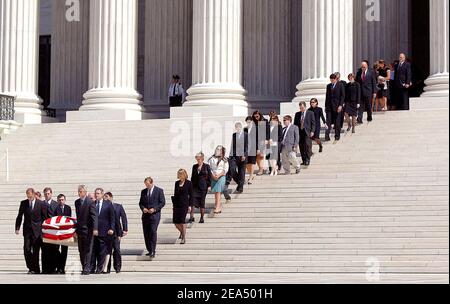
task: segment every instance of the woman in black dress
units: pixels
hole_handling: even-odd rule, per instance
[[[175,184],[174,196],[172,197],[173,207],[173,222],[175,226],[180,232],[181,245],[186,243],[186,217],[188,213],[190,205],[192,207],[193,194],[193,190],[192,183],[188,179],[188,175],[185,169],[180,169],[177,174],[178,180]]]
[[[321,125],[320,120],[322,120],[323,124],[326,124],[326,121],[323,110],[319,105],[318,101],[316,98],[312,98],[310,102],[310,107],[309,111],[311,111],[314,113],[315,119],[316,124],[315,125],[316,127],[313,140],[319,145],[319,153],[323,153],[323,146],[320,137],[321,129]]]
[[[194,214],[195,208],[200,208],[201,218],[199,222],[200,224],[204,224],[205,204],[208,189],[211,185],[211,169],[209,165],[204,162],[204,154],[201,152],[195,156],[197,162],[192,169],[191,180],[193,187],[193,198],[191,207],[190,218],[189,222],[195,222]]]
[[[355,133],[356,123],[357,118],[358,114],[358,110],[360,106],[361,100],[361,88],[359,83],[355,81],[355,76],[352,72],[348,77],[349,82],[346,86],[345,104],[346,102],[345,118],[348,124],[347,133],[352,129],[352,133]]]
[[[378,63],[377,73],[378,75],[378,85],[377,100],[375,108],[376,111],[378,111],[378,105],[381,104],[382,111],[386,111],[387,109],[387,99],[389,94],[388,89],[388,83],[390,79],[390,70],[387,66],[384,60],[379,60]]]

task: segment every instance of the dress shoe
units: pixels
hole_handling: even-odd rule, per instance
[[[152,254],[151,253],[147,253],[146,256],[151,256]]]
[[[319,153],[322,153],[323,151],[323,147],[321,144],[319,148]]]
[[[150,255],[150,258],[153,259],[156,257],[156,254],[154,253]]]
[[[302,161],[301,166],[306,166],[306,164],[307,163],[303,162]]]
[[[326,142],[331,141],[330,137],[328,136],[326,136],[325,139]]]
[[[200,224],[204,224],[205,222],[203,218],[201,218],[199,222]]]
[[[195,222],[195,218],[193,217],[192,216],[189,220],[189,223],[194,223]]]
[[[86,271],[84,271],[80,274],[85,276],[90,275],[90,272]]]
[[[182,245],[186,244],[186,239],[182,239],[180,243]]]
[[[237,189],[235,193],[238,194],[242,194],[243,192],[243,190],[241,189]]]
[[[310,161],[307,161],[305,164],[305,166],[310,166]]]
[[[121,270],[116,270],[116,274],[120,274],[121,272]]]
[[[351,128],[349,126],[347,129],[347,132],[350,132],[351,130]]]

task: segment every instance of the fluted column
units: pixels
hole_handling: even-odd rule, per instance
[[[16,120],[23,123],[41,123],[42,117],[42,101],[37,94],[38,56],[38,46],[39,0],[0,0],[0,94],[11,95],[16,96],[15,111],[16,109]]]
[[[137,66],[137,0],[90,0],[90,14],[89,77],[89,91],[84,94],[84,101],[80,111],[101,110],[124,110],[135,113],[135,119],[140,119],[142,108],[139,94],[136,90]]]
[[[240,113],[244,115],[247,110],[247,104],[245,100],[245,91],[242,86],[242,0],[194,0],[193,7],[193,85],[188,91],[188,95],[186,106],[232,106],[240,108]]]
[[[379,20],[367,19],[367,12],[368,8],[366,1],[354,0],[354,29],[353,33],[354,39],[353,43],[354,53],[353,67],[359,68],[362,60],[367,59],[371,64],[380,59],[384,59],[389,64],[395,60],[401,52],[411,54],[409,34],[411,30],[410,21],[410,0],[379,0]]]
[[[323,101],[325,96],[326,86],[329,81],[330,74],[334,72],[340,72],[343,79],[352,71],[353,61],[353,0],[302,0],[302,22],[303,34],[302,43],[303,47],[302,62],[302,80],[297,86],[298,91],[293,102],[308,101],[313,97]]]
[[[280,102],[289,102],[292,98],[292,85],[290,80],[292,67],[291,56],[292,51],[291,42],[292,38],[291,23],[291,0],[244,0],[244,61],[243,82],[247,92],[247,101],[252,108],[267,109],[265,113],[277,108]],[[295,16],[296,21],[299,16]]]
[[[76,110],[80,108],[84,94],[88,89],[88,71],[89,67],[88,63],[89,53],[89,0],[80,0],[80,20],[69,22],[66,16],[67,7],[65,1],[57,1],[53,2],[52,33],[51,70],[51,84],[50,107],[59,111]]]
[[[425,92],[422,97],[449,97],[449,37],[449,4],[448,0],[430,0],[430,70],[430,77],[425,82],[426,85]]]
[[[179,74],[182,80],[182,84],[185,89],[189,88],[191,84],[192,70],[192,0],[146,0],[145,41],[145,73],[144,96],[144,105],[150,113],[167,113],[169,109],[168,96],[168,89],[173,74]]]

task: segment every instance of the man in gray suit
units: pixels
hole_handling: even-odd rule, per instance
[[[291,175],[291,165],[295,167],[296,171],[296,175],[300,173],[300,165],[296,153],[299,142],[300,137],[299,133],[299,129],[296,125],[292,124],[292,116],[285,116],[283,121],[285,127],[283,130],[282,151],[281,155],[282,159],[282,166],[285,172],[285,175]]]
[[[294,118],[294,123],[299,129],[300,134],[300,139],[299,143],[303,163],[301,164],[305,166],[310,166],[310,159],[312,155],[312,142],[311,138],[314,136],[315,128],[315,116],[313,111],[307,111],[306,102],[303,101],[299,103],[300,108],[300,112],[296,113],[295,120]]]

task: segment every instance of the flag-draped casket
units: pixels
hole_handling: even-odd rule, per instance
[[[56,216],[46,220],[42,225],[43,242],[53,244],[68,246],[76,246],[75,234],[76,230],[76,221],[70,217],[62,216]]]

